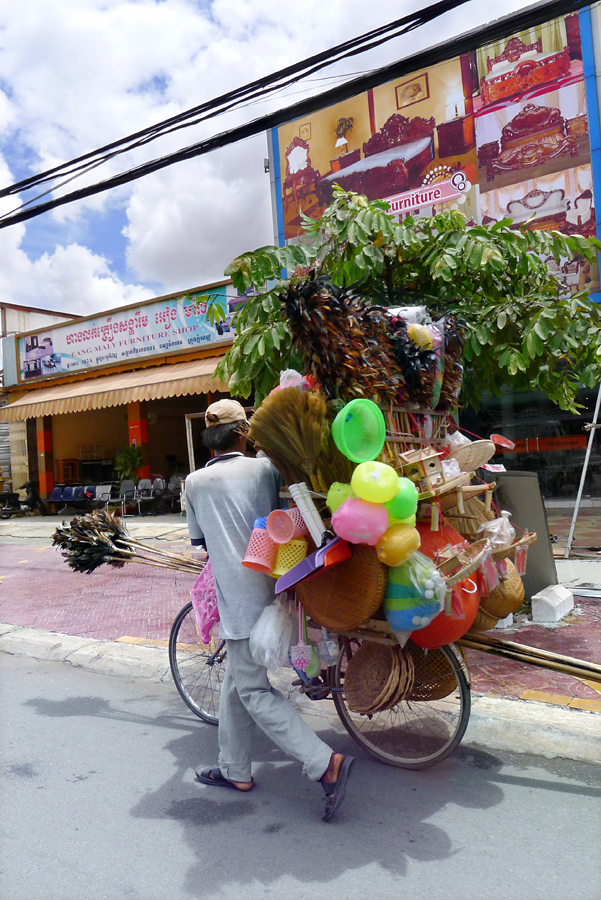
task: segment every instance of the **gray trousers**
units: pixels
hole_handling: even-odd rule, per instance
[[[250,652],[248,639],[226,641],[227,655],[226,671],[220,695],[218,736],[219,748],[218,764],[224,777],[232,781],[247,782],[251,780],[252,753],[257,726],[286,754],[303,763],[303,774],[313,781],[319,781],[327,768],[333,751],[314,732],[284,695],[272,687],[267,676],[267,669],[254,662]]]

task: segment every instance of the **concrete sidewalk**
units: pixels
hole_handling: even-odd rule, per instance
[[[601,715],[572,709],[562,709],[525,701],[507,700],[484,696],[473,692],[470,720],[462,745],[476,745],[491,750],[504,750],[553,758],[558,757],[598,764],[601,741]],[[151,682],[172,684],[167,652],[167,642],[156,641],[152,647],[138,644],[96,640],[31,629],[0,625],[0,652],[65,663],[102,674],[143,679]],[[326,727],[342,732],[343,726],[331,700],[311,701],[291,684],[296,676],[290,669],[283,669],[279,674],[269,676],[272,683],[288,697],[316,730]],[[174,705],[182,703],[173,685]]]

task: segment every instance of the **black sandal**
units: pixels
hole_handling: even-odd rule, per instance
[[[205,785],[227,787],[243,793],[247,793],[254,788],[254,780],[251,778],[252,787],[247,789],[236,787],[238,786],[223,776],[219,768],[206,767],[205,769],[196,769],[196,778]]]
[[[321,782],[326,795],[326,805],[323,820],[327,821],[332,817],[343,801],[345,794],[348,780],[355,762],[354,758],[350,756],[346,756],[343,761],[336,781],[330,782]]]

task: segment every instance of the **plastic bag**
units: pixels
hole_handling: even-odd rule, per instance
[[[416,550],[408,559],[399,566],[388,568],[388,581],[383,606],[387,621],[403,646],[409,633],[426,627],[442,611],[446,592],[446,582],[437,570],[433,561]]]
[[[510,512],[503,510],[501,513],[501,517],[488,522],[483,523],[478,529],[478,533],[483,532],[485,537],[489,539],[493,551],[507,548],[514,542],[516,532],[509,520]]]
[[[287,660],[292,637],[293,625],[285,592],[276,596],[275,601],[264,609],[251,631],[249,641],[250,652],[255,662],[275,672],[279,671]]]
[[[453,478],[462,475],[458,460],[457,459],[451,458],[452,459],[442,460],[442,464],[443,472],[446,478]]]
[[[451,453],[462,447],[472,443],[470,439],[460,431],[456,431],[446,435],[443,442],[443,446],[448,447]]]
[[[210,644],[211,634],[220,620],[217,603],[216,587],[211,563],[208,559],[203,569],[191,591],[191,599],[199,632],[199,636],[203,644]]]

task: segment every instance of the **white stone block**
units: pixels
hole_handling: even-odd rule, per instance
[[[502,630],[513,626],[514,620],[513,613],[511,613],[504,618],[499,620],[494,628]]]
[[[534,622],[541,623],[547,623],[558,622],[574,608],[574,600],[573,593],[568,589],[562,585],[552,585],[532,596],[532,617]]]

